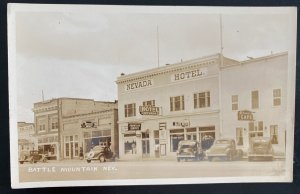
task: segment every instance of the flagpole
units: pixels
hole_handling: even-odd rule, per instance
[[[220,56],[221,64],[221,68],[223,65],[223,31],[222,18],[222,14],[220,14],[220,52],[221,58]]]
[[[159,53],[159,35],[158,24],[157,27],[157,35],[156,33],[157,37],[156,35],[157,41],[157,59],[158,61],[157,62],[159,68],[160,65],[160,61],[159,56],[160,58]]]

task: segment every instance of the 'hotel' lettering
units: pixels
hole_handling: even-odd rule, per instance
[[[143,80],[145,81],[132,82],[134,83],[127,84],[125,89],[126,91],[131,90],[137,89],[139,88],[148,87],[153,85],[152,80]]]
[[[174,75],[174,80],[172,81],[175,81],[187,79],[198,77],[200,77],[206,75],[206,71],[208,70],[204,69],[206,70],[200,69],[196,69],[198,70],[194,70],[186,72],[178,73]]]

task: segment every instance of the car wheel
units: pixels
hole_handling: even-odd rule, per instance
[[[43,158],[42,162],[45,163],[47,162],[47,158]]]
[[[20,164],[23,164],[25,162],[23,161],[19,161]]]
[[[100,155],[99,160],[101,162],[105,162],[105,158],[104,155]]]
[[[177,158],[177,162],[180,162],[181,159],[179,158]]]
[[[227,161],[232,161],[233,157],[232,159],[232,154],[230,152],[227,156]]]
[[[34,162],[33,157],[31,160],[30,158],[30,163],[33,164]]]
[[[87,163],[90,163],[91,161],[92,160],[87,160]]]

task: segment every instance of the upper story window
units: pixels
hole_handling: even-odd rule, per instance
[[[151,100],[149,101],[145,101],[143,102],[143,106],[155,106],[155,100]]]
[[[130,104],[125,104],[124,108],[125,112],[125,117],[129,117],[136,116],[136,104],[134,103]]]
[[[58,129],[58,118],[56,117],[52,117],[51,120],[51,129]]]
[[[48,118],[38,118],[37,121],[37,128],[38,132],[42,132],[46,131],[47,119]]]
[[[231,98],[232,102],[232,110],[238,110],[238,95],[232,95],[232,100]]]
[[[273,106],[280,106],[281,104],[281,89],[274,89],[273,92]]]
[[[210,107],[210,93],[209,91],[207,92],[195,93],[194,96],[194,108],[199,108]]]
[[[252,96],[251,100],[252,98],[252,109],[255,109],[259,108],[259,92],[257,91],[252,91],[251,98]]]
[[[170,97],[170,111],[177,111],[184,110],[184,96],[182,95],[183,96]]]

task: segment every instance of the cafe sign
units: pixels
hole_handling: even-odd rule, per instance
[[[159,107],[154,107],[156,106],[147,105],[149,106],[139,106],[139,111],[141,115],[159,115]]]
[[[128,123],[128,131],[136,131],[141,130],[141,123]]]
[[[238,120],[245,121],[252,121],[254,120],[253,113],[251,111],[245,110],[243,111],[238,111]]]

